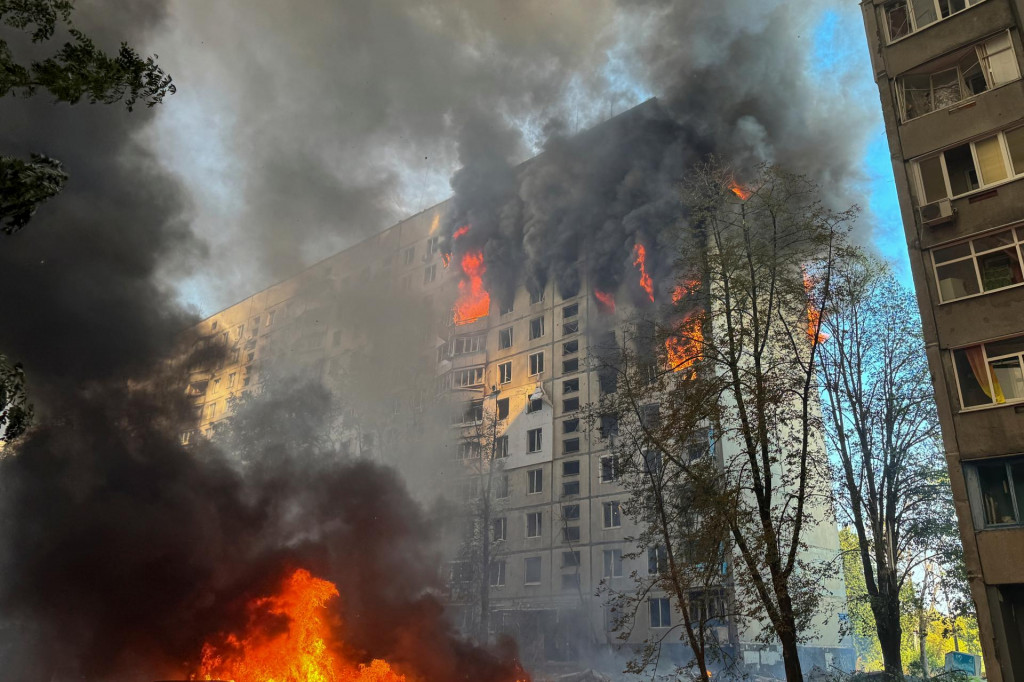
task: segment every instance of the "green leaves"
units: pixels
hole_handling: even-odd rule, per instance
[[[60,192],[67,178],[60,162],[40,154],[33,154],[29,162],[11,157],[0,156],[0,231],[9,235],[15,233],[26,225],[40,204]]]
[[[4,355],[0,355],[0,444],[13,440],[20,435],[30,426],[33,415],[33,407],[27,400],[24,371],[19,363],[11,364]]]

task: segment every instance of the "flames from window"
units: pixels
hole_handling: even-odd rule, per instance
[[[601,305],[602,312],[613,313],[615,310],[615,302],[614,295],[608,292],[605,292],[598,289],[594,289],[594,295]]]
[[[814,302],[813,298],[814,280],[810,275],[804,272],[803,277],[803,283],[805,291],[807,295],[807,325],[806,334],[811,343],[823,343],[829,339],[829,335],[821,330],[821,312]]]
[[[731,180],[729,184],[729,188],[732,193],[745,202],[751,196],[752,192],[738,184],[735,180]]]
[[[461,257],[461,265],[463,276],[458,285],[459,295],[454,306],[453,320],[456,325],[464,325],[489,315],[490,296],[483,284],[483,276],[486,270],[482,248],[465,251]],[[454,241],[468,233],[470,227],[466,225],[457,229],[452,236]]]
[[[315,577],[306,569],[298,569],[285,579],[276,594],[254,598],[246,606],[248,620],[243,631],[225,635],[217,644],[207,643],[203,645],[201,668],[193,680],[228,679],[237,682],[405,682],[406,677],[395,672],[386,661],[378,659],[364,665],[347,660],[332,633],[330,612],[326,604],[340,595],[332,582]]]
[[[640,271],[640,284],[646,293],[650,301],[654,302],[654,295],[653,282],[651,276],[647,273],[646,266],[646,249],[641,243],[636,243],[633,252],[634,258],[633,265]]]
[[[704,342],[702,316],[699,312],[692,312],[682,319],[665,341],[666,358],[669,370],[676,372],[687,370],[692,376],[694,364],[701,358]],[[672,302],[678,305],[699,283],[696,279],[677,284],[672,293]]]

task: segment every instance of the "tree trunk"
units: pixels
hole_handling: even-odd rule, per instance
[[[877,634],[883,659],[884,669],[887,674],[887,679],[898,681],[904,679],[901,649],[902,637],[902,628],[898,595],[893,593],[894,587],[890,585],[887,593],[880,594],[871,599],[872,612],[875,620]],[[879,582],[884,584],[885,576],[880,576]]]
[[[780,636],[785,673],[787,682],[803,682],[803,676],[798,654],[797,637],[794,629],[783,632]]]
[[[922,604],[919,621],[919,634],[920,656],[922,671],[922,675],[925,680],[929,679],[930,674],[928,662],[926,645],[927,641],[927,613]]]

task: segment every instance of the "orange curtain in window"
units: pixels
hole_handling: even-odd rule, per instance
[[[978,345],[964,349],[967,358],[972,371],[983,392],[996,403],[1005,403],[1005,398],[997,379],[988,366],[985,360],[982,346]],[[991,387],[989,384],[986,379],[991,379]]]

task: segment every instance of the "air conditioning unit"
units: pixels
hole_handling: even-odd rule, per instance
[[[951,205],[951,201],[947,198],[919,207],[922,225],[926,227],[933,227],[951,222],[955,219],[955,212]]]

